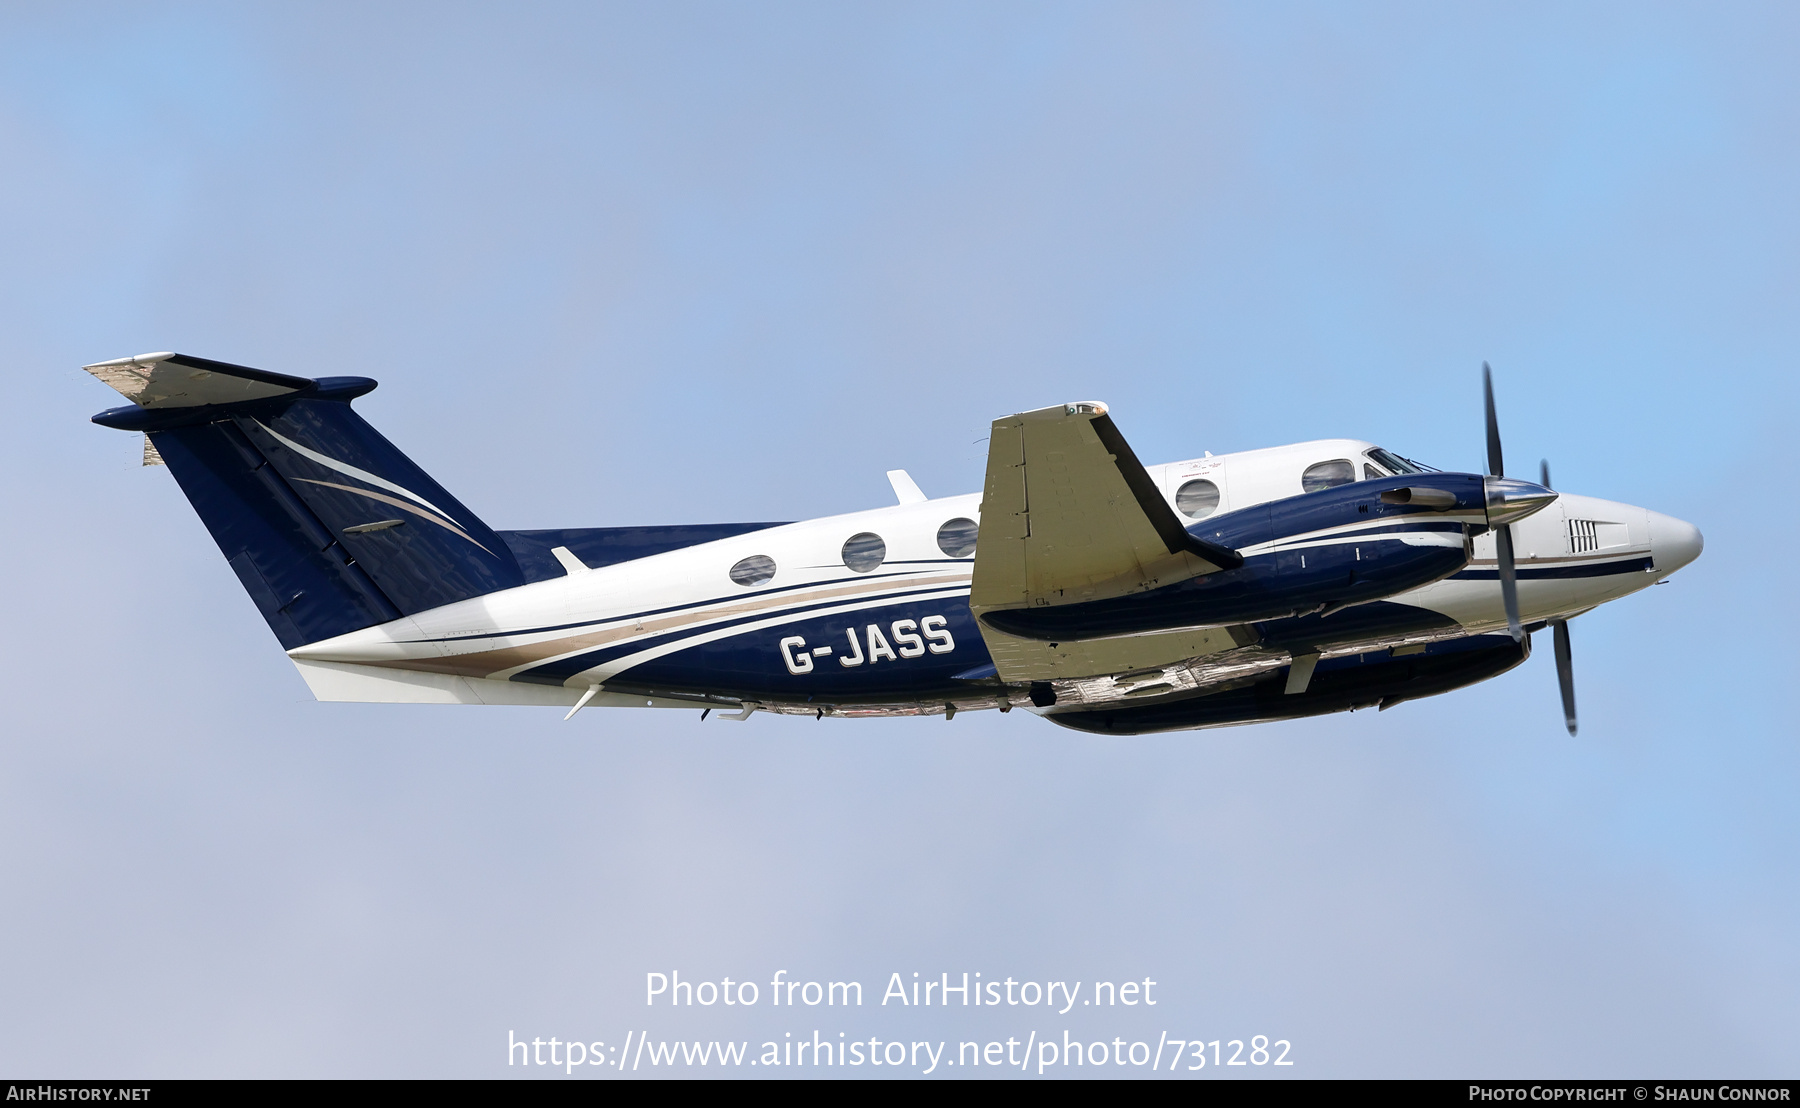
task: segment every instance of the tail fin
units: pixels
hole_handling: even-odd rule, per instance
[[[503,540],[353,411],[349,402],[377,387],[374,380],[355,377],[297,378],[170,352],[94,364],[84,368],[135,402],[92,417],[100,425],[146,433],[148,443],[170,469],[285,650],[525,582],[518,564]]]

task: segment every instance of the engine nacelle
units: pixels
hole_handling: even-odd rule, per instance
[[[1488,525],[1486,488],[1480,475],[1433,473],[1361,481],[1222,514],[1187,530],[1199,539],[1236,550],[1244,564],[1143,592],[1096,601],[988,611],[980,617],[988,625],[1007,634],[1042,641],[1084,640],[1184,628],[1222,627],[1331,611],[1388,597],[1438,580],[1464,569],[1471,555],[1470,537]]]
[[[1386,651],[1325,660],[1318,664],[1305,693],[1285,693],[1285,670],[1277,670],[1251,686],[1121,707],[1049,713],[1046,718],[1068,728],[1102,734],[1130,735],[1299,718],[1378,706],[1385,709],[1405,700],[1430,696],[1475,684],[1513,668],[1530,656],[1530,639],[1515,643],[1508,635],[1480,635],[1430,644],[1422,652],[1395,658]]]

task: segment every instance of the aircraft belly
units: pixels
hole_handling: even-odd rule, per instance
[[[551,706],[568,708],[579,698],[580,690],[471,678],[445,674],[395,670],[391,668],[295,659],[295,665],[318,701],[331,702],[424,703]],[[604,694],[591,700],[588,706],[646,706],[646,697],[620,694]],[[648,706],[665,707],[692,707],[684,702],[665,700]]]

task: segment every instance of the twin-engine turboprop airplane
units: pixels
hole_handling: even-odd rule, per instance
[[[1702,551],[1694,526],[1642,508],[1550,491],[1547,468],[1538,484],[1505,477],[1490,382],[1486,377],[1488,474],[1443,473],[1363,441],[1328,440],[1144,467],[1100,403],[1083,401],[994,420],[983,493],[930,500],[902,470],[889,473],[898,505],[804,522],[494,531],[351,410],[377,383],[362,377],[298,378],[167,352],[84,367],[134,402],[92,417],[101,426],[145,432],[145,462],[169,467],[277,638],[320,700],[587,706],[649,706],[850,717],[1023,708],[1084,732],[1131,734],[1287,719],[1396,703],[1457,689],[1505,672],[1528,657],[1531,631],[1553,626],[1567,727],[1576,727],[1566,620],[1670,576]]]

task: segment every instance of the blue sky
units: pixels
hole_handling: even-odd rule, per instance
[[[1783,560],[1799,538],[1787,503],[1800,293],[1800,19],[1788,5],[24,5],[0,11],[0,339],[12,401],[0,408],[7,575],[0,780],[0,1070],[38,1075],[500,1076],[507,1031],[593,1039],[846,1033],[981,1040],[1025,1032],[1291,1039],[1299,1076],[1792,1075],[1800,1058],[1800,768],[1789,706],[1797,596]],[[1582,736],[1563,735],[1548,651],[1492,683],[1388,712],[1125,741],[1077,736],[1016,712],[919,721],[716,723],[677,713],[315,705],[165,472],[136,468],[138,440],[85,423],[117,399],[76,367],[161,348],[304,375],[365,374],[383,382],[358,408],[496,528],[804,518],[887,503],[886,468],[905,467],[933,495],[976,490],[991,417],[1073,398],[1102,398],[1146,461],[1348,434],[1449,468],[1480,465],[1479,364],[1494,363],[1510,467],[1696,522],[1707,553],[1671,581],[1573,623]],[[892,972],[1162,982],[1159,1008],[1103,1017],[960,1012],[645,1011],[645,972],[766,980],[780,970],[879,986]]]

